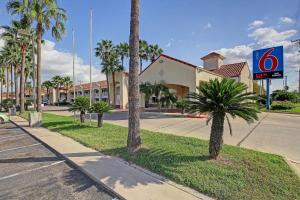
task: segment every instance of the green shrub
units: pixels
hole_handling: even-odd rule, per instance
[[[295,107],[295,106],[292,102],[288,101],[274,101],[271,107],[271,110],[289,110]]]
[[[179,100],[181,101],[177,101],[176,104],[176,108],[180,109],[182,114],[184,114],[184,113],[188,106],[188,102],[185,100]]]
[[[275,90],[274,92],[273,90],[272,96],[271,94],[273,100],[276,101],[286,101],[297,102],[299,98],[299,95],[295,92],[291,92],[284,90]]]
[[[4,109],[5,112],[8,112],[8,109],[12,107],[16,104],[16,101],[13,99],[4,99],[1,103],[1,109]]]

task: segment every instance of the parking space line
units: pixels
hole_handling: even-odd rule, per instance
[[[42,169],[46,168],[59,164],[63,162],[65,162],[65,160],[60,160],[62,161],[59,161],[52,163],[48,165],[42,166],[37,168],[26,170],[22,172],[17,173],[6,176],[0,178],[0,181],[6,180],[7,179],[12,178],[16,176],[22,175],[32,172]]]
[[[0,137],[0,141],[6,139],[18,137],[24,136],[29,134],[19,134],[14,136]]]
[[[35,143],[35,144],[23,146],[9,149],[4,150],[0,151],[0,153],[10,151],[21,149],[34,146],[41,145],[41,143]]]

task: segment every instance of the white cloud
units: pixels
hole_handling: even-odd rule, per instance
[[[51,79],[54,75],[67,75],[72,77],[73,71],[73,60],[72,53],[68,52],[64,52],[60,51],[55,48],[55,43],[46,39],[42,49],[42,79],[45,80]],[[89,82],[89,70],[90,66],[88,64],[84,64],[82,59],[76,55],[75,58],[75,79],[78,81]],[[100,70],[92,66],[92,81],[105,80],[105,75],[101,74]]]
[[[211,22],[210,24],[209,22],[202,28],[207,29],[213,28],[212,27]]]
[[[5,43],[3,39],[0,38],[0,50],[3,48]],[[0,36],[4,31],[4,29],[0,28]]]
[[[225,62],[228,63],[240,62],[250,60],[251,56],[251,54],[253,50],[249,45],[241,45],[231,48],[223,48],[216,51],[226,57]]]
[[[254,39],[259,45],[263,46],[267,46],[272,45],[279,44],[287,39],[288,39],[295,35],[297,32],[296,30],[292,29],[280,32],[273,28],[269,27],[265,27],[263,28],[259,28],[253,31],[252,33],[248,34],[248,36],[254,38]]]
[[[279,20],[281,23],[288,24],[292,24],[296,22],[292,19],[288,17],[280,17]]]
[[[265,23],[264,22],[260,20],[256,20],[252,22],[248,25],[248,29],[250,30],[261,26]]]

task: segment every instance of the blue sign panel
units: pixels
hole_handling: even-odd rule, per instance
[[[255,80],[264,79],[268,79],[283,78],[284,71],[283,54],[283,46],[277,46],[279,47],[275,47],[257,50],[253,51],[253,79]]]

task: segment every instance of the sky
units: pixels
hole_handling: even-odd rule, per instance
[[[284,49],[285,73],[288,77],[288,85],[293,90],[298,88],[298,75],[297,71],[300,64],[299,48],[290,41],[300,38],[300,0],[251,0],[246,1],[236,0],[209,0],[204,1],[194,0],[141,0],[140,13],[140,37],[152,44],[157,44],[163,49],[165,54],[169,55],[200,66],[203,64],[200,58],[213,51],[223,54],[226,58],[224,62],[229,63],[247,61],[252,69],[252,51],[261,48],[283,45]],[[116,44],[124,41],[128,42],[129,36],[130,8],[130,0],[58,0],[59,5],[66,10],[68,17],[66,24],[66,32],[61,41],[55,41],[48,32],[44,35],[45,43],[43,47],[43,80],[49,79],[55,75],[72,75],[72,30],[75,30],[76,78],[76,84],[80,81],[85,82],[89,81],[89,24],[90,10],[93,9],[93,48],[96,47],[96,43],[103,39],[110,39]],[[9,24],[11,19],[18,19],[8,15],[6,9],[7,0],[0,0],[0,24],[5,25]],[[92,64],[93,81],[106,79],[104,75],[100,73],[100,60],[94,56],[93,51]],[[271,89],[281,89],[283,85],[283,80],[272,80]],[[0,48],[4,42],[0,41]],[[149,64],[145,62],[144,67]]]

